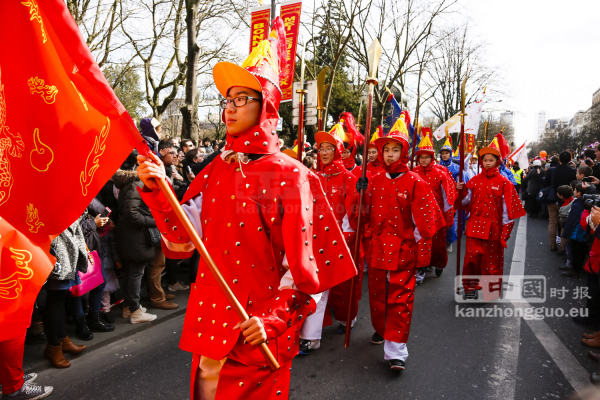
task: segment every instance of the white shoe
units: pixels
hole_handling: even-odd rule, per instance
[[[425,277],[425,272],[423,271],[417,271],[416,278],[416,284],[419,284],[423,282]]]
[[[133,324],[153,321],[158,317],[154,314],[151,314],[147,313],[141,308],[139,308],[139,309],[132,313],[130,318],[130,322]]]
[[[25,382],[19,391],[11,396],[7,395],[3,396],[3,398],[19,400],[33,400],[45,398],[51,394],[54,388],[50,386],[43,386],[36,383],[30,382]]]
[[[127,319],[131,317],[131,314],[129,309],[128,306],[124,306],[123,308],[122,317]],[[141,306],[140,307],[144,313],[145,312],[148,310],[145,307]]]
[[[453,251],[452,244],[453,243],[448,243],[447,246],[447,252],[450,253]]]
[[[184,284],[180,282],[175,283],[177,284],[167,286],[168,290],[169,291],[173,292],[178,291],[184,291],[190,289],[190,286]]]
[[[24,383],[30,383],[34,381],[37,377],[38,376],[37,373],[33,372],[32,373],[24,374],[23,377]],[[0,384],[0,394],[2,391],[2,384]]]

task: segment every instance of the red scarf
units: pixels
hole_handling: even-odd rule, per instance
[[[562,205],[561,207],[563,207],[569,204],[574,200],[573,197],[569,197],[571,198],[565,200]]]
[[[332,162],[326,165],[322,165],[321,169],[324,175],[332,175],[337,174],[344,171],[345,167],[341,159],[334,159]]]
[[[485,169],[481,172],[481,173],[485,175],[487,178],[491,178],[499,174],[499,171],[497,167],[493,167],[495,168]]]
[[[343,164],[346,169],[351,170],[356,166],[355,158],[352,155],[346,159],[343,159]]]

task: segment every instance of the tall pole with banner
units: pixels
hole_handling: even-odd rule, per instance
[[[465,138],[464,127],[464,117],[468,114],[465,114],[465,103],[466,95],[465,90],[467,78],[466,76],[462,83],[461,92],[461,111],[460,115],[461,121],[461,127],[459,139],[459,155],[460,159],[459,170],[459,182],[462,183],[463,179]],[[461,250],[462,226],[463,217],[462,202],[462,198],[459,192],[459,201],[457,202],[458,208],[458,223],[457,227],[458,231],[457,246],[457,251],[456,276],[459,277],[461,273]],[[459,191],[462,192],[463,188]]]
[[[305,43],[303,48],[301,62],[301,66],[300,89],[295,90],[298,94],[299,98],[299,108],[298,131],[298,145],[297,158],[299,162],[302,162],[303,157],[304,145],[304,97],[307,92],[304,88],[305,57],[306,43]]]
[[[370,133],[372,116],[373,98],[373,94],[374,86],[377,85],[377,71],[382,49],[379,42],[376,38],[371,44],[368,49],[369,71],[369,75],[366,81],[368,86],[368,95],[367,116],[365,124],[365,137],[363,149],[363,154],[368,155],[368,147],[370,140]],[[359,259],[360,251],[360,245],[362,218],[362,213],[365,190],[361,190],[359,194],[358,213],[356,236],[353,258],[355,265]],[[350,335],[352,328],[352,301],[356,276],[351,279],[350,288],[348,312],[347,325],[345,339],[345,347],[349,347],[350,341]],[[366,178],[367,167],[362,168],[362,179]],[[357,264],[358,269],[363,267]]]

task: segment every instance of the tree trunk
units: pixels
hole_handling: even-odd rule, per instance
[[[199,48],[196,42],[196,22],[199,5],[199,0],[186,0],[187,49],[188,51],[187,60],[188,65],[187,69],[186,84],[185,104],[180,110],[182,114],[182,139],[190,139],[197,143],[199,136],[198,101],[199,97],[197,87],[197,67],[199,52]]]

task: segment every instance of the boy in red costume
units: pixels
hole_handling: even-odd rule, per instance
[[[382,164],[380,152],[375,143],[375,141],[383,136],[383,130],[381,125],[378,125],[376,132],[372,136],[368,146],[368,155],[367,174],[367,178],[369,179],[381,172],[384,171],[383,162]]]
[[[437,164],[434,160],[435,153],[429,136],[425,135],[419,144],[419,149],[416,154],[419,165],[415,167],[414,171],[424,180],[430,185],[438,205],[444,214],[446,226],[436,232],[432,240],[432,253],[430,266],[435,267],[436,276],[440,277],[447,264],[448,258],[447,254],[446,241],[447,229],[453,225],[454,221],[454,210],[453,206],[457,195],[454,180],[446,168]],[[419,276],[424,277],[425,273],[423,268],[417,276],[417,283],[419,283]]]
[[[319,149],[320,161],[320,170],[318,174],[323,189],[335,216],[338,225],[343,232],[346,243],[350,249],[354,248],[356,237],[355,232],[358,214],[358,194],[356,190],[356,185],[358,178],[345,168],[342,159],[342,153],[347,137],[340,124],[336,124],[330,132],[316,132],[315,139]],[[325,314],[327,309],[334,309],[335,319],[339,322],[338,333],[345,333],[348,314],[348,302],[350,291],[350,281],[348,280],[325,292],[317,304],[317,311],[307,319],[300,332],[300,354],[306,354],[320,347],[320,341]],[[352,301],[352,319],[354,324],[357,315],[362,285],[363,270],[359,267],[359,277],[355,281],[354,295]],[[333,248],[339,243],[333,242]],[[363,265],[360,261],[356,265]]]
[[[260,43],[241,66],[225,62],[217,63],[213,70],[215,84],[223,97],[223,119],[227,127],[227,141],[223,154],[208,165],[190,186],[182,202],[182,206],[231,289],[251,317],[241,324],[202,259],[199,264],[196,282],[192,286],[180,347],[192,353],[191,399],[288,399],[291,361],[298,351],[299,331],[303,322],[316,309],[312,294],[321,293],[357,274],[352,259],[317,177],[300,163],[280,153],[276,127],[280,100],[279,71],[285,71],[285,33],[281,19],[276,17],[270,39]],[[154,179],[164,179],[164,169],[159,159],[140,156],[138,173],[145,185],[141,195],[151,210],[162,236],[163,249],[169,258],[187,258],[195,249]],[[257,345],[266,342],[282,368],[271,373]],[[243,164],[238,153],[248,154],[249,161]]]
[[[512,231],[515,219],[526,215],[513,184],[499,172],[498,167],[501,163],[498,143],[495,138],[489,146],[480,149],[479,156],[482,160],[483,171],[465,183],[457,183],[457,188],[460,192],[466,186],[467,193],[460,193],[462,203],[470,214],[466,228],[466,253],[464,259],[463,276],[479,276],[483,280],[477,279],[463,278],[464,293],[470,293],[481,288],[489,282],[496,282],[493,277],[503,276],[504,256],[504,249]],[[486,290],[484,294],[484,300],[494,300],[501,294],[501,290],[494,292]]]
[[[372,324],[376,331],[371,340],[374,344],[384,343],[384,359],[388,360],[391,368],[397,370],[403,370],[408,353],[406,345],[410,329],[412,314],[416,273],[418,267],[430,266],[432,239],[437,231],[446,225],[443,215],[438,206],[430,186],[414,172],[410,172],[406,164],[409,158],[408,133],[404,119],[401,115],[387,137],[377,139],[377,144],[382,152],[386,172],[376,175],[369,184],[368,202],[370,234],[371,238],[369,280],[369,293]]]

